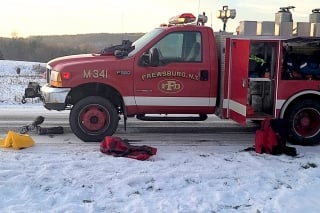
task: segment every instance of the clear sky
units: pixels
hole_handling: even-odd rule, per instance
[[[116,33],[147,32],[153,28],[158,26],[162,23],[166,23],[169,18],[178,14],[185,12],[191,12],[195,14],[201,13],[205,11],[209,19],[208,25],[213,27],[214,31],[222,29],[222,21],[216,18],[216,11],[221,10],[223,5],[228,5],[230,9],[237,9],[237,18],[229,21],[226,30],[234,32],[240,21],[246,20],[269,21],[274,21],[274,16],[280,7],[292,5],[296,7],[293,12],[294,21],[308,21],[312,9],[320,7],[319,0],[211,0],[1,0],[0,15],[0,37],[11,37],[14,33],[20,37],[26,37],[32,35],[57,35],[72,34],[95,33]]]

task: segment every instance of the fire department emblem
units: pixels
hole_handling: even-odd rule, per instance
[[[163,80],[159,82],[158,86],[159,90],[165,93],[178,93],[182,91],[183,87],[183,85],[181,81],[177,80],[169,79],[171,80]]]

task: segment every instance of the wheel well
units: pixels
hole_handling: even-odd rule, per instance
[[[108,85],[100,83],[87,83],[89,84],[84,84],[72,89],[69,94],[67,100],[67,105],[73,105],[85,97],[92,96],[99,96],[107,99],[115,106],[117,110],[120,110],[120,112],[123,112],[123,101],[122,97],[118,91],[114,88]]]
[[[320,97],[319,95],[315,94],[306,94],[302,95],[298,97],[291,101],[289,105],[285,108],[285,111],[283,115],[284,118],[287,118],[290,112],[290,108],[299,102],[303,100],[308,100],[306,99],[312,100],[316,100],[318,101]]]

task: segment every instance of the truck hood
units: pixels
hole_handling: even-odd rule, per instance
[[[54,59],[48,62],[48,65],[52,67],[55,67],[56,65],[63,66],[67,66],[73,64],[79,64],[96,62],[103,61],[103,62],[110,61],[119,60],[112,56],[108,55],[108,56],[97,54],[82,54],[78,55],[73,55],[61,57]]]

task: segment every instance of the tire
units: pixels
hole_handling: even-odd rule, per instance
[[[310,99],[306,99],[299,102],[293,105],[289,110],[286,117],[290,122],[289,135],[292,143],[302,145],[314,145],[320,142],[320,102],[315,100]]]
[[[27,102],[24,96],[23,96],[21,101],[23,105],[24,104]]]
[[[119,117],[116,109],[114,105],[108,100],[104,98],[97,96],[90,96],[81,100],[74,105],[70,112],[69,121],[71,129],[76,136],[82,140],[86,142],[99,142],[103,140],[105,136],[109,135],[109,136],[113,135],[116,130],[118,126],[119,121]]]

